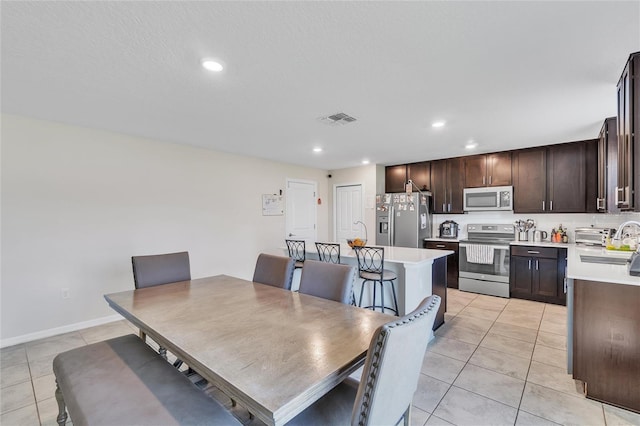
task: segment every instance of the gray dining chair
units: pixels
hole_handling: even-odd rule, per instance
[[[136,289],[145,288],[177,282],[186,281],[191,279],[190,269],[189,252],[180,252],[164,254],[137,256],[131,256],[134,281],[134,285]],[[159,352],[162,357],[166,359],[166,348],[159,346]],[[174,367],[178,368],[184,363],[178,359],[174,363]],[[140,329],[140,338],[146,342],[146,334]]]
[[[312,260],[306,260],[302,271],[300,281],[299,292],[347,304],[351,304],[353,283],[355,278],[356,270],[354,266],[330,263]]]
[[[135,288],[141,288],[183,281],[191,280],[189,256],[189,252],[183,252],[164,254],[140,256],[133,256],[132,261],[134,281]]]
[[[422,301],[418,307],[411,313],[381,326],[375,331],[369,346],[360,383],[348,378],[289,422],[289,426],[302,425],[396,425],[403,419],[405,426],[410,424],[410,412],[413,396],[417,387],[423,360],[431,332],[441,300],[439,296],[432,295]]]
[[[262,253],[258,256],[252,281],[289,290],[291,289],[295,262],[294,258],[273,255]]]

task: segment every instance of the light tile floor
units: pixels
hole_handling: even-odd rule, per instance
[[[426,352],[417,392],[414,396],[411,425],[542,425],[565,424],[592,425],[640,425],[640,415],[587,399],[582,395],[580,385],[566,373],[566,307],[514,299],[505,299],[448,289],[446,324],[437,331]],[[52,369],[52,358],[59,352],[125,334],[138,331],[125,320],[1,349],[0,354],[1,413],[0,424],[8,426],[37,425],[56,425],[57,406],[54,396],[55,384]],[[225,404],[244,424],[260,424],[239,406],[231,407],[230,400],[215,388],[209,387],[206,392]]]

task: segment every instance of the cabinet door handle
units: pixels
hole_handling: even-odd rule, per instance
[[[551,199],[550,204],[550,211],[554,210],[553,209],[553,202]]]
[[[489,179],[489,185],[493,184],[492,183],[492,177],[490,174]]]
[[[542,210],[545,211],[545,202],[543,199],[542,204]]]
[[[628,206],[630,206],[630,186],[625,186],[624,193],[625,201],[624,199],[624,204]]]
[[[448,207],[448,212],[451,212],[451,205],[449,202]]]
[[[531,254],[540,254],[540,252],[538,251],[528,250],[528,253]]]
[[[441,244],[437,244],[436,247],[439,248],[445,248],[445,245]]]
[[[536,270],[539,270],[539,261],[540,260],[536,259]]]
[[[485,182],[486,178],[484,175],[482,178],[483,183],[482,181],[483,186],[484,184],[485,186]]]
[[[531,270],[531,259],[528,259],[528,269]]]
[[[564,285],[564,292],[566,295],[567,291],[567,278],[565,277],[563,281]]]
[[[445,212],[446,212],[446,206],[445,208],[446,204],[444,202],[442,206],[442,211]]]

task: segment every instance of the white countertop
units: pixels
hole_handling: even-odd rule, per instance
[[[564,243],[556,243],[548,241],[537,242],[529,241],[514,241],[509,244],[512,245],[522,246],[543,247],[566,248],[571,245],[575,245],[576,244]]]
[[[627,265],[618,265],[582,262],[580,255],[599,256],[629,258],[633,252],[623,252],[607,250],[603,247],[568,244],[567,271],[567,278],[631,285],[640,286],[640,277],[636,277],[629,275]]]
[[[459,239],[457,238],[447,238],[437,237],[433,237],[431,238],[427,238],[423,239],[426,241],[443,242],[452,242],[459,243]]]
[[[405,264],[417,264],[428,261],[431,262],[434,260],[455,253],[450,250],[442,250],[415,248],[380,246],[376,245],[375,247],[384,247],[384,261]],[[355,251],[345,243],[340,243],[340,253],[341,257],[350,258],[356,258]],[[307,244],[307,252],[313,253],[317,253],[315,245],[311,245]]]

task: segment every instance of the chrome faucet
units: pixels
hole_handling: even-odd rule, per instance
[[[628,220],[621,224],[616,232],[615,236],[612,238],[615,240],[622,240],[622,236],[623,230],[626,226],[632,225],[636,225],[639,229],[640,227],[640,222],[632,220]],[[640,237],[637,239],[639,239],[636,252],[640,253]]]
[[[362,224],[364,228],[365,232],[365,240],[369,241],[368,240],[368,234],[366,225],[362,221],[358,220],[359,221],[355,221],[354,224]]]
[[[619,240],[622,238],[622,233],[624,228],[629,225],[635,225],[639,227],[640,229],[640,222],[632,220],[630,220],[621,224],[615,234],[614,239]]]

